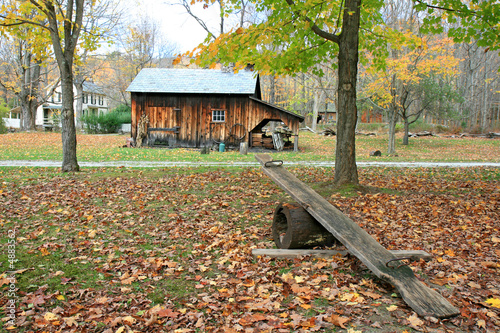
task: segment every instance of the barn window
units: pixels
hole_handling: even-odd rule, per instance
[[[225,122],[225,110],[212,110],[212,121],[215,122]]]

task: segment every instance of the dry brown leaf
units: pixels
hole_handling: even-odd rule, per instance
[[[346,317],[342,317],[337,314],[333,314],[330,316],[325,318],[326,321],[331,323],[335,325],[336,326],[346,329],[346,328],[344,324],[348,322],[350,319]]]
[[[420,329],[418,328],[424,324],[424,323],[418,316],[415,312],[413,315],[408,318],[408,320],[411,326],[416,329]]]

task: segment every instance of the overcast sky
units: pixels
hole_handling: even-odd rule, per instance
[[[128,12],[131,13],[132,19],[137,19],[138,15],[145,14],[155,19],[159,24],[166,40],[172,41],[178,45],[180,52],[184,52],[189,51],[203,42],[207,35],[206,31],[191,17],[181,5],[175,0],[127,0],[120,3],[126,3],[129,8]],[[213,6],[207,9],[203,9],[203,4],[196,4],[193,10],[198,16],[208,23],[211,28],[216,27],[219,20],[217,15],[219,15],[217,6]]]

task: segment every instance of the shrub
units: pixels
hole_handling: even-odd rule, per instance
[[[116,133],[120,128],[123,121],[123,117],[120,113],[114,112],[109,113],[96,115],[86,115],[81,118],[84,127],[87,133],[91,134],[106,133]]]
[[[131,107],[125,104],[122,104],[116,107],[116,108],[112,110],[112,112],[123,113],[131,113]]]
[[[94,134],[99,133],[99,129],[98,116],[93,114],[89,114],[91,115],[83,115],[81,118],[82,123],[83,127],[87,133],[92,134]]]
[[[8,130],[3,119],[4,115],[0,114],[0,134],[4,134],[7,133]]]
[[[3,118],[8,116],[7,115],[9,109],[5,103],[3,99],[0,98],[0,134],[4,134],[7,133],[8,129],[3,119]]]

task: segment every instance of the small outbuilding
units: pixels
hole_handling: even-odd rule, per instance
[[[147,120],[146,129],[141,129],[148,134],[142,141],[147,144],[161,144],[173,147],[209,147],[218,143],[226,143],[226,145],[238,145],[242,142],[247,142],[250,147],[269,145],[269,139],[273,145],[273,139],[265,135],[263,128],[271,121],[281,122],[286,129],[287,135],[292,137],[294,150],[298,150],[299,123],[303,121],[304,117],[263,101],[262,97],[259,77],[255,72],[244,70],[239,72],[202,69],[184,69],[148,68],[140,72],[127,89],[131,93],[132,119],[132,137],[137,141],[138,127],[141,117]]]

